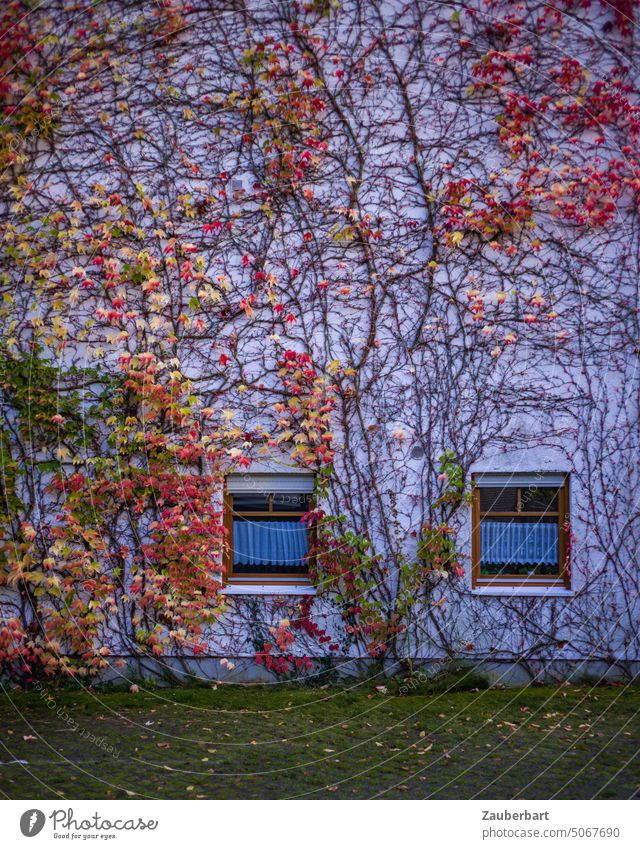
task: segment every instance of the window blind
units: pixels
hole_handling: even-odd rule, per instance
[[[566,477],[566,473],[560,472],[547,473],[537,472],[514,473],[504,472],[498,473],[485,473],[477,474],[474,479],[475,485],[481,487],[560,487],[564,485]]]
[[[227,477],[227,489],[229,493],[279,493],[283,492],[296,493],[312,493],[314,488],[314,478],[313,474],[295,473],[289,474],[232,474]]]

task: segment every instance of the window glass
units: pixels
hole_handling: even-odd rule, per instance
[[[499,511],[512,512],[517,510],[517,487],[482,487],[480,490],[480,508],[482,512],[493,511]]]
[[[273,510],[277,512],[290,512],[294,511],[301,512],[307,512],[310,508],[310,503],[311,495],[308,493],[275,493],[273,496]]]
[[[480,487],[480,508],[482,512],[534,512],[557,511],[558,507],[558,487],[542,487],[534,486],[514,487]]]
[[[248,492],[244,493],[237,493],[233,495],[233,506],[235,513],[248,511],[268,511],[269,507],[268,494],[263,494],[259,492]]]
[[[520,494],[521,509],[524,511],[533,512],[558,511],[558,488],[536,487],[522,487]]]

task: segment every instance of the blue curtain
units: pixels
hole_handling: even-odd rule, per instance
[[[305,556],[308,550],[307,525],[298,521],[271,521],[235,520],[233,526],[234,565],[299,567],[306,568]]]
[[[558,530],[557,523],[531,523],[490,521],[482,520],[481,525],[481,562],[489,564],[511,563],[516,564],[556,564],[558,560]]]

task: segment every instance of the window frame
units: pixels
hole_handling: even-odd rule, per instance
[[[273,493],[268,493],[269,499],[269,511],[241,511],[235,512],[233,505],[234,494],[229,491],[225,477],[223,500],[223,523],[226,531],[223,554],[223,561],[225,568],[224,585],[229,586],[290,586],[311,585],[310,568],[314,558],[310,554],[307,559],[307,571],[296,573],[275,573],[245,572],[233,574],[233,530],[234,518],[263,518],[276,516],[280,518],[299,518],[305,513],[315,509],[315,500],[312,493],[309,493],[309,504],[308,509],[300,511],[273,511]],[[316,539],[315,528],[307,526],[309,550],[311,550]],[[292,483],[292,493],[295,485]]]
[[[480,504],[480,492],[483,487],[476,482],[478,477],[488,474],[485,472],[472,474],[472,589],[489,588],[493,589],[506,588],[520,588],[553,587],[567,589],[571,589],[570,550],[570,534],[569,530],[570,502],[569,475],[565,473],[557,473],[564,476],[564,482],[558,487],[558,500],[557,511],[501,511],[497,510],[481,511]],[[557,515],[558,524],[558,563],[559,569],[557,575],[533,575],[511,574],[485,575],[481,574],[481,522],[483,518],[501,518],[524,516],[532,518]],[[515,482],[508,486],[512,488],[520,488],[517,482],[518,473],[513,472]],[[540,474],[540,487],[544,487],[544,473],[533,472],[529,474]]]

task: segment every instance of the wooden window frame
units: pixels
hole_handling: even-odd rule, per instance
[[[232,586],[298,586],[311,584],[309,574],[312,558],[308,556],[308,567],[306,572],[294,573],[254,573],[244,572],[237,574],[233,574],[233,523],[234,517],[245,519],[271,517],[276,516],[280,518],[300,518],[303,514],[315,508],[315,501],[310,493],[308,510],[296,511],[273,511],[272,506],[273,493],[269,493],[269,511],[244,511],[236,513],[233,506],[233,493],[229,492],[225,481],[223,521],[226,531],[223,556],[223,560],[225,567],[225,585]],[[314,527],[308,527],[308,538],[310,550],[315,540],[315,531]]]
[[[558,511],[503,511],[493,510],[482,512],[480,508],[480,492],[483,487],[473,484],[472,499],[472,588],[515,588],[556,587],[571,589],[569,514],[570,499],[569,476],[565,475],[563,484],[558,487]],[[532,517],[557,516],[558,526],[558,557],[559,571],[558,575],[538,576],[526,576],[514,574],[481,575],[481,539],[480,524],[482,519],[491,517],[502,518],[522,516]],[[541,477],[540,487],[544,487],[544,477]],[[520,488],[516,482],[511,488]],[[518,493],[518,504],[521,499]]]

